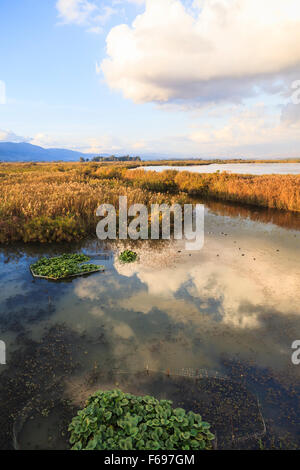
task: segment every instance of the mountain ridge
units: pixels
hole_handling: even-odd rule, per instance
[[[94,155],[92,154],[87,154],[72,150],[56,148],[50,148],[46,149],[42,147],[27,143],[0,142],[0,161],[9,162],[42,162],[62,160],[65,161],[78,161],[81,157],[88,158]]]

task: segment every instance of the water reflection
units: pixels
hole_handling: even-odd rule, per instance
[[[207,211],[205,246],[201,252],[186,252],[182,242],[158,243],[142,243],[135,247],[139,254],[139,262],[131,265],[119,264],[117,257],[102,257],[106,272],[75,279],[71,282],[51,283],[44,280],[33,280],[28,269],[29,264],[43,254],[53,254],[82,249],[91,254],[108,248],[97,242],[64,246],[19,246],[2,248],[1,268],[1,281],[5,288],[0,291],[0,314],[1,338],[7,342],[8,364],[1,369],[0,378],[7,374],[22,374],[22,370],[10,370],[10,361],[15,361],[14,355],[30,344],[36,361],[42,368],[44,345],[49,354],[49,332],[59,331],[60,344],[68,344],[68,362],[48,365],[37,388],[41,394],[58,375],[63,388],[53,388],[53,400],[61,397],[76,398],[77,389],[72,384],[86,391],[95,368],[107,374],[116,369],[134,373],[138,370],[175,371],[186,368],[197,370],[202,369],[241,381],[261,398],[265,416],[276,430],[280,419],[273,416],[274,406],[281,402],[281,420],[292,435],[293,440],[297,439],[296,423],[299,418],[299,402],[294,398],[300,379],[300,368],[291,364],[291,344],[300,334],[300,276],[299,261],[300,257],[299,232],[255,221],[255,216],[245,218],[233,216],[226,206]],[[35,388],[29,388],[25,396],[15,403],[16,409],[23,408],[31,395],[35,396]],[[3,379],[0,389],[0,397],[8,392]],[[28,361],[28,382],[35,376]],[[95,386],[101,386],[101,380],[95,377]],[[294,413],[293,420],[289,418],[291,405]],[[65,325],[58,331],[55,325]],[[59,353],[64,355],[62,345]],[[16,375],[16,383],[21,379]]]
[[[205,201],[206,206],[213,212],[219,215],[231,217],[238,217],[248,218],[252,221],[278,225],[280,227],[296,230],[300,231],[300,213],[275,209],[244,206],[233,203],[227,203],[215,201]]]

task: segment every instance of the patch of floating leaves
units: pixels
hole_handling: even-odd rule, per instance
[[[90,260],[90,258],[83,254],[64,254],[57,257],[49,258],[43,257],[38,261],[30,266],[33,275],[39,277],[43,277],[51,279],[57,280],[65,278],[99,271],[104,270],[103,266],[92,264],[83,264]]]
[[[136,252],[129,250],[124,250],[119,256],[119,260],[123,263],[131,263],[136,261],[138,256]]]

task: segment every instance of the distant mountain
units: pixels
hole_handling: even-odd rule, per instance
[[[0,161],[13,162],[47,162],[63,160],[64,161],[79,161],[80,157],[91,160],[98,154],[88,154],[73,150],[54,148],[45,148],[27,143],[0,142]],[[199,159],[199,156],[190,156],[186,155],[184,156],[174,153],[170,154],[139,152],[140,157],[144,160],[170,160],[195,159],[193,158]],[[127,149],[123,149],[121,153],[115,153],[115,157],[121,157],[127,153]],[[112,153],[101,153],[101,157],[111,157]]]
[[[0,142],[0,161],[12,162],[17,161],[15,162],[31,161],[36,162],[40,161],[42,162],[63,160],[64,161],[78,161],[81,157],[88,158],[93,155],[86,154],[79,152],[66,149],[61,149],[51,148],[47,149],[34,145],[27,143],[22,143]]]

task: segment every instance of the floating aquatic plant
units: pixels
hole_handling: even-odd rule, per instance
[[[210,424],[202,420],[201,415],[191,412],[187,412],[182,408],[172,409],[172,401],[164,400],[160,401],[151,396],[136,396],[117,390],[111,391],[98,391],[88,399],[86,407],[78,412],[77,416],[74,417],[69,427],[71,433],[70,440],[73,450],[178,450],[198,450],[211,449],[214,436],[210,431]]]
[[[93,264],[83,264],[90,260],[90,258],[83,254],[64,254],[57,257],[49,258],[43,257],[38,261],[30,266],[33,275],[57,280],[65,278],[72,276],[103,270],[105,267]]]
[[[119,260],[124,263],[131,263],[136,261],[137,259],[137,253],[133,251],[129,250],[124,250],[119,256]]]

